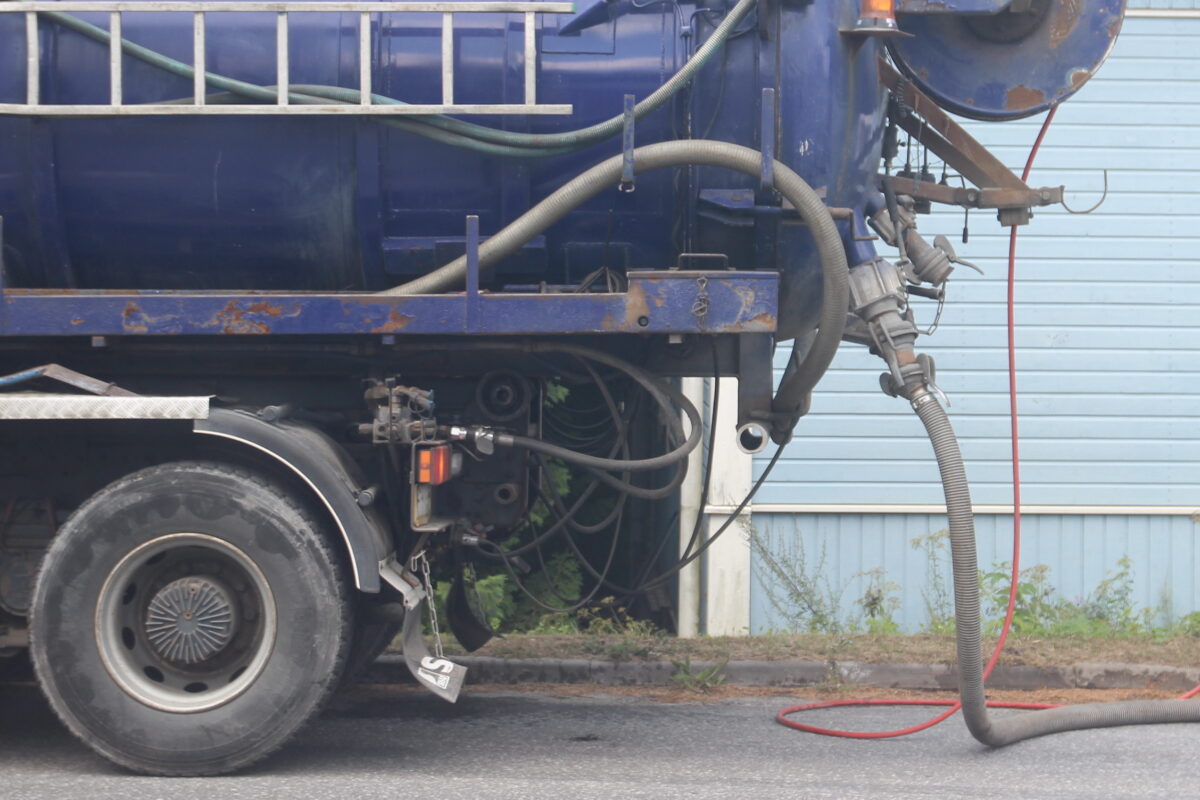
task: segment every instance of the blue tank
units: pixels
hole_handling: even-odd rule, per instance
[[[385,288],[427,271],[462,252],[464,214],[480,214],[483,235],[495,232],[575,174],[620,150],[620,138],[555,158],[502,158],[461,150],[362,117],[203,117],[76,119],[0,118],[0,194],[10,286],[55,288],[371,290]],[[775,88],[779,101],[777,155],[825,194],[829,205],[863,208],[876,170],[884,104],[874,64],[881,49],[875,39],[838,37],[836,30],[854,22],[854,3],[766,3],[746,18],[690,88],[636,125],[637,145],[674,138],[709,137],[759,147],[761,88]],[[680,252],[725,252],[733,267],[785,267],[802,301],[819,280],[802,228],[785,224],[776,248],[757,248],[752,206],[756,181],[715,169],[680,169],[641,176],[633,193],[608,192],[576,211],[496,269],[500,283],[573,282],[601,266],[671,267]],[[545,133],[579,128],[621,113],[624,94],[644,98],[684,65],[733,5],[616,1],[565,15],[540,14],[537,37],[539,102],[573,104],[571,116],[477,117],[474,121],[513,130]],[[455,100],[466,103],[520,103],[523,84],[522,15],[458,15]],[[411,102],[440,102],[441,15],[381,14],[374,16],[372,84],[376,92]],[[357,87],[357,14],[296,14],[291,21],[291,83]],[[103,44],[43,19],[42,102],[66,104],[108,102],[108,51]],[[263,85],[275,82],[274,14],[208,15],[208,71]],[[187,15],[125,13],[123,38],[185,62],[191,59],[191,24]],[[129,104],[191,98],[192,82],[125,55],[125,102]],[[20,15],[0,14],[0,103],[24,101],[24,25]],[[105,14],[76,15],[104,28]]]
[[[497,157],[430,140],[370,118],[343,116],[195,116],[55,119],[0,115],[0,197],[8,285],[23,288],[374,291],[420,276],[462,253],[464,215],[479,214],[483,236],[494,233],[585,168],[621,151],[620,136],[555,158]],[[1035,1],[1010,14],[1006,0],[898,0],[900,25],[919,35],[900,39],[853,33],[862,22],[857,1],[760,0],[689,86],[636,124],[637,145],[677,138],[714,138],[772,152],[852,218],[841,223],[852,264],[873,256],[860,221],[880,203],[875,187],[886,105],[876,64],[889,40],[893,61],[943,106],[997,119],[1035,112],[1078,88],[1102,60],[1119,28],[1123,0]],[[731,267],[782,271],[780,338],[792,337],[814,325],[821,283],[813,247],[803,227],[777,213],[751,177],[712,168],[680,168],[639,176],[635,193],[606,192],[585,204],[496,267],[491,285],[575,284],[595,270],[673,267],[682,253],[723,254]],[[536,43],[539,102],[574,106],[572,115],[490,117],[473,120],[514,132],[552,133],[576,129],[620,114],[626,94],[643,99],[683,67],[733,7],[729,0],[596,0],[571,14],[538,14]],[[460,103],[521,103],[525,70],[523,14],[459,14],[456,23],[455,95]],[[376,92],[414,104],[441,101],[441,14],[375,13],[371,29],[372,85]],[[58,104],[105,104],[109,94],[107,45],[44,17],[40,26],[42,102]],[[357,13],[292,14],[290,83],[358,87]],[[207,24],[208,71],[262,86],[275,82],[274,13],[210,13]],[[192,32],[189,14],[124,13],[124,39],[180,61],[192,60]],[[192,81],[125,55],[124,102],[151,103],[192,98]],[[0,103],[24,102],[25,58],[23,14],[0,14]],[[778,112],[764,138],[763,89],[774,89]],[[104,14],[78,14],[98,27],[108,25]]]

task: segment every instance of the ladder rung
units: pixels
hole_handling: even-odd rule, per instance
[[[194,105],[202,108],[206,103],[207,86],[206,81],[206,23],[204,11],[193,11],[193,62],[195,73],[193,77]]]
[[[110,66],[110,88],[111,104],[116,105],[123,105],[123,97],[122,50],[121,46],[122,36],[122,22],[121,11],[112,11],[109,16],[109,26],[110,40],[109,44]]]
[[[491,0],[480,2],[377,2],[318,0],[313,2],[257,0],[247,2],[167,0],[16,0],[12,2],[0,1],[0,13],[23,13],[25,17],[27,58],[26,103],[0,103],[0,114],[71,116],[131,116],[197,114],[255,115],[278,114],[357,114],[380,115],[477,114],[571,114],[571,105],[538,105],[537,100],[537,13],[573,13],[574,3]],[[212,12],[272,12],[276,14],[276,103],[264,105],[236,104],[211,106],[207,104],[206,14]],[[124,99],[123,64],[123,16],[124,12],[175,12],[192,14],[193,38],[193,99],[191,104],[125,104]],[[442,17],[442,104],[394,104],[378,105],[373,102],[371,18],[374,13],[440,13]],[[41,61],[39,12],[96,12],[108,14],[110,91],[109,104],[55,105],[41,103],[40,70]],[[330,103],[294,105],[290,103],[290,13],[357,13],[359,46],[359,103]],[[455,104],[455,60],[454,15],[462,13],[510,13],[523,15],[524,102],[504,104]]]
[[[40,54],[37,13],[26,13],[27,72],[27,103],[31,105],[38,105],[40,96]]]
[[[289,103],[289,53],[288,16],[286,11],[277,12],[277,19],[276,34],[277,104],[286,107]]]
[[[441,42],[442,48],[442,96],[443,104],[451,106],[454,102],[454,52],[453,29],[453,13],[443,13]]]
[[[372,103],[372,66],[373,62],[371,56],[371,13],[361,11],[359,19],[359,74],[360,104],[369,107]]]

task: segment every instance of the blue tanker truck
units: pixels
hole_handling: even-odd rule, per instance
[[[425,644],[421,625],[437,581],[449,584],[441,621],[470,649],[493,635],[471,598],[477,568],[523,575],[549,541],[570,543],[596,596],[667,587],[679,565],[663,562],[665,517],[705,425],[677,378],[737,376],[737,429],[713,431],[751,452],[787,443],[840,342],[864,344],[883,359],[882,390],[909,402],[928,428],[942,469],[954,541],[960,666],[966,722],[979,740],[995,745],[1066,728],[1198,717],[1194,703],[1050,711],[993,723],[984,709],[970,497],[929,358],[917,353],[913,304],[938,301],[958,259],[945,238],[925,239],[916,219],[934,203],[996,210],[1001,226],[1027,224],[1033,208],[1062,201],[1062,188],[1031,188],[982,148],[946,112],[997,122],[1042,112],[1075,92],[1101,64],[1121,26],[1124,0],[580,0],[579,4],[517,0],[0,0],[0,658],[29,651],[42,690],[67,727],[101,755],[132,770],[165,775],[208,775],[240,769],[282,746],[337,688],[399,635],[416,681],[452,701],[465,670]],[[650,569],[615,577],[612,553],[620,529]],[[902,166],[901,147],[934,153],[961,182]],[[546,476],[565,466],[574,475],[567,495]],[[771,363],[777,346],[791,353],[776,384]],[[693,534],[688,560],[705,549]]]

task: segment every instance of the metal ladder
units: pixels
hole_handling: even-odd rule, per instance
[[[536,13],[573,13],[573,2],[311,2],[218,2],[89,0],[54,2],[34,0],[27,2],[0,2],[0,13],[25,14],[27,56],[25,104],[0,103],[0,114],[45,116],[242,115],[292,114],[413,115],[450,114],[571,114],[572,105],[537,104],[536,79]],[[206,104],[205,68],[206,14],[215,12],[276,13],[276,86],[281,87],[276,104]],[[375,104],[371,95],[371,15],[383,13],[442,13],[442,104]],[[122,12],[177,12],[193,16],[193,103],[159,104],[126,104],[123,99]],[[40,72],[39,12],[101,12],[109,15],[110,100],[108,104],[62,105],[41,103]],[[289,99],[288,15],[309,12],[358,13],[359,103],[290,104]],[[518,13],[524,15],[524,102],[519,104],[461,104],[454,101],[454,15],[467,13]]]

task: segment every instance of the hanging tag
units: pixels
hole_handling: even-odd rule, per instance
[[[422,686],[442,698],[452,703],[456,702],[465,680],[467,668],[430,653],[423,639],[421,628],[422,609],[426,601],[422,600],[417,608],[407,611],[404,618],[402,638],[404,658],[410,671]]]

